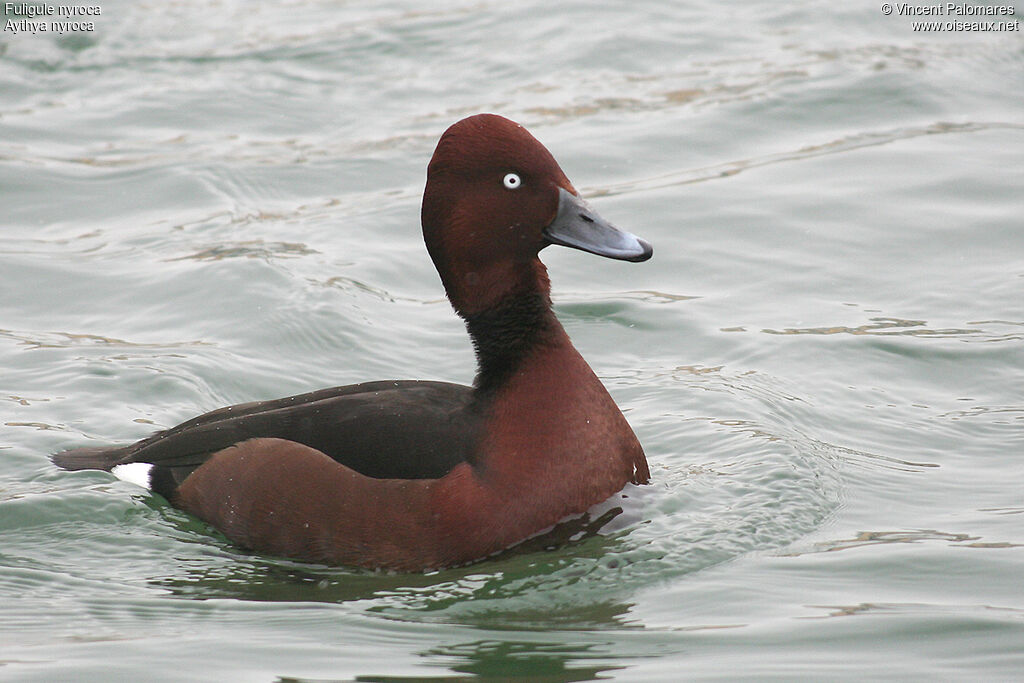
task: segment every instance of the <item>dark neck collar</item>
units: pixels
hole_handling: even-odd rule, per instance
[[[463,316],[476,353],[478,368],[474,384],[478,396],[485,397],[504,384],[517,371],[524,360],[538,345],[556,338],[562,329],[551,309],[551,303],[548,294],[535,291],[526,293],[515,293],[505,296],[498,304],[484,311]]]

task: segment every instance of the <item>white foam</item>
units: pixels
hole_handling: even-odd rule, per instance
[[[146,488],[151,490],[151,472],[153,465],[149,463],[130,463],[128,464],[118,465],[112,468],[111,473],[120,479]]]

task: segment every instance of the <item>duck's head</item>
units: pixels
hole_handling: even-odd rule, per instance
[[[653,249],[647,242],[608,223],[583,201],[547,149],[519,124],[497,115],[480,113],[453,124],[442,136],[429,164],[421,214],[425,242],[454,307],[462,314],[478,312],[494,305],[503,297],[524,290],[547,289],[547,279],[537,253],[550,244],[560,244],[618,260],[643,261],[651,257]]]

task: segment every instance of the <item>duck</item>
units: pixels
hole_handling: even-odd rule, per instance
[[[432,571],[486,560],[587,511],[633,484],[647,484],[651,476],[643,448],[618,406],[573,344],[552,309],[550,280],[538,253],[549,246],[560,245],[616,260],[639,263],[653,256],[650,243],[605,221],[579,194],[546,147],[517,122],[485,112],[456,121],[441,136],[428,166],[421,208],[422,236],[452,308],[465,323],[478,363],[472,386],[425,380],[374,381],[217,409],[128,445],[87,446],[56,453],[51,460],[63,470],[99,469],[139,482],[178,508],[199,518],[245,550],[312,563],[404,572]]]

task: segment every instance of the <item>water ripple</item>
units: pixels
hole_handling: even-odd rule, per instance
[[[856,133],[828,141],[798,148],[793,150],[722,163],[700,168],[674,172],[658,176],[584,189],[585,193],[591,197],[623,195],[726,178],[747,171],[777,164],[808,160],[828,155],[841,154],[865,148],[882,146],[905,140],[938,135],[965,134],[983,131],[1024,131],[1024,124],[1009,122],[979,122],[957,123],[939,121],[925,126],[902,127]]]

